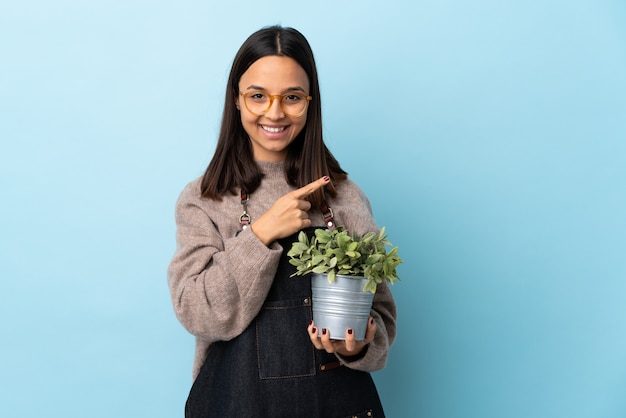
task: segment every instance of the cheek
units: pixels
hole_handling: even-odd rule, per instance
[[[241,112],[240,110],[240,117],[241,121],[244,126],[248,125],[248,126],[252,125],[256,125],[257,121],[258,121],[259,117],[258,117],[242,110]]]
[[[301,128],[303,128],[306,124],[307,119],[305,113],[304,115],[299,117],[299,118],[294,120],[292,119],[294,125],[296,125]]]
[[[306,125],[307,120],[306,116],[304,116],[293,122],[296,122],[294,123],[297,127],[298,131],[298,133],[303,130],[303,129]]]

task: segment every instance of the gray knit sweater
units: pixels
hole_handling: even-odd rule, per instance
[[[197,338],[193,372],[194,380],[205,360],[207,350],[213,342],[233,339],[244,331],[261,309],[276,272],[282,249],[276,242],[267,247],[248,228],[237,236],[242,207],[239,195],[226,194],[221,202],[200,198],[200,178],[188,184],[181,193],[176,205],[177,247],[168,269],[168,281],[175,313],[184,327]],[[386,283],[378,286],[371,314],[377,324],[377,332],[365,355],[354,362],[336,355],[346,366],[357,370],[372,371],[383,368],[386,362],[389,348],[396,335],[396,307],[391,293]],[[338,184],[338,198],[328,200],[337,224],[354,233],[361,234],[378,229],[373,217],[369,202],[359,187],[349,179]],[[257,162],[265,176],[259,188],[251,194],[248,209],[252,222],[268,210],[277,199],[293,189],[285,180],[282,163]],[[323,226],[324,222],[319,210],[311,208],[312,226]],[[302,324],[303,331],[308,324]]]

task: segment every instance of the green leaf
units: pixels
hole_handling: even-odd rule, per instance
[[[300,242],[295,242],[287,254],[289,256],[305,253],[308,249],[308,245],[304,243]]]
[[[376,291],[376,283],[371,280],[368,280],[365,285],[363,289],[365,291],[370,291],[371,293],[375,293]]]
[[[320,274],[326,273],[329,269],[329,267],[322,265],[321,265],[313,268],[312,271],[313,273]]]
[[[315,230],[315,237],[317,238],[318,242],[323,244],[328,243],[331,239],[331,232],[327,229],[319,229],[319,228]]]
[[[324,256],[320,254],[317,254],[313,256],[311,261],[312,265],[317,265],[321,263],[324,259],[325,258]]]

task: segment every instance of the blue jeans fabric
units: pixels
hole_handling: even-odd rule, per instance
[[[295,270],[289,263],[286,253],[296,239],[295,235],[280,241],[284,250],[275,279],[261,311],[244,332],[233,340],[217,342],[211,346],[206,360],[190,391],[185,410],[185,418],[216,417],[223,418],[236,417],[259,418],[304,417],[310,418],[385,417],[373,380],[369,373],[353,370],[339,364],[335,355],[315,349],[310,341],[306,328],[312,318],[310,277],[289,277]]]

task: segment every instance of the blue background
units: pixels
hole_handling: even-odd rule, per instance
[[[468,418],[624,418],[626,414],[626,3],[622,0],[500,0],[253,2],[105,0],[3,0],[0,4],[0,417],[180,417],[190,383],[194,339],[175,321],[164,274],[174,248],[174,202],[185,183],[202,173],[214,150],[228,70],[237,49],[248,35],[264,25],[279,23],[298,28],[308,37],[319,64],[327,144],[371,199],[378,223],[386,226],[405,261],[393,290],[399,307],[399,335],[386,369],[374,374],[389,417]]]

